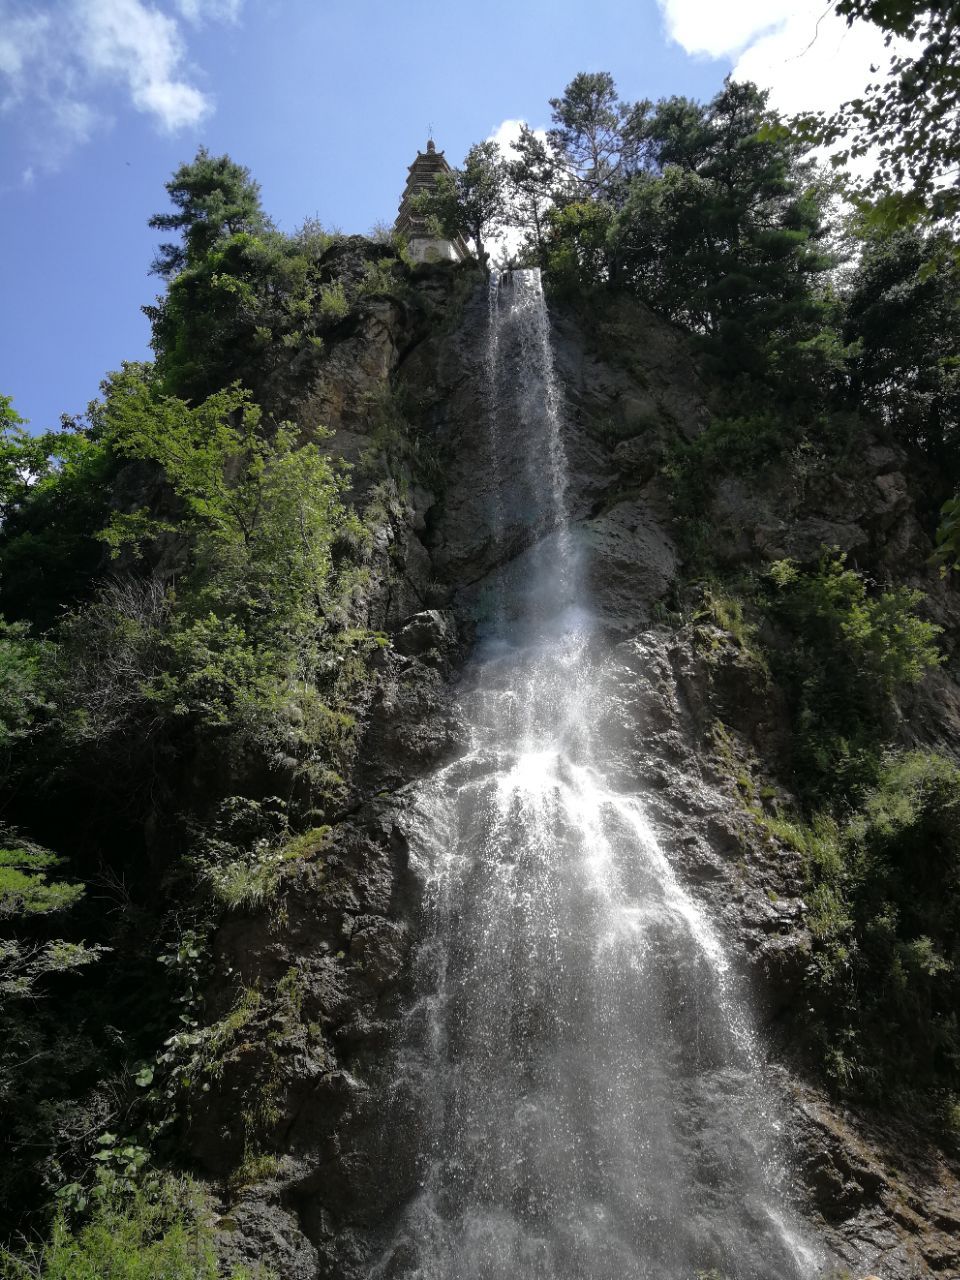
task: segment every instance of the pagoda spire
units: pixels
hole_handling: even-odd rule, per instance
[[[468,253],[466,244],[459,235],[449,238],[432,234],[426,217],[413,207],[413,200],[420,194],[434,190],[437,176],[452,171],[442,151],[437,151],[434,139],[431,135],[427,140],[425,151],[418,151],[416,158],[408,168],[408,176],[401,200],[394,230],[406,238],[408,251],[416,262],[464,260]]]

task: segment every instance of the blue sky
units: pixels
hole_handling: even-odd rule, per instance
[[[825,68],[799,59],[821,9],[815,0],[492,0],[473,6],[415,0],[0,0],[0,388],[37,430],[56,425],[61,413],[82,411],[107,371],[149,354],[147,322],[139,310],[159,289],[148,268],[157,237],[146,225],[149,215],[167,207],[163,183],[201,143],[246,165],[261,184],[264,206],[284,230],[315,214],[325,226],[362,233],[378,220],[392,221],[407,168],[432,121],[438,144],[456,164],[470,144],[493,133],[505,119],[525,119],[534,127],[549,124],[549,104],[578,70],[610,70],[627,99],[680,93],[706,99],[735,66],[776,86],[786,107],[821,105],[808,95]],[[834,59],[827,76],[833,85],[853,62],[858,82],[871,54],[840,32],[834,48],[820,33],[814,59]]]

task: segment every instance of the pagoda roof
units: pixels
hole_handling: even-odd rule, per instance
[[[418,151],[415,159],[408,167],[408,175],[395,222],[395,230],[411,240],[418,238],[433,239],[425,216],[412,209],[411,202],[417,196],[434,188],[437,175],[453,171],[442,150],[437,152],[433,138],[428,138],[425,151]],[[461,259],[468,255],[467,246],[460,235],[452,238],[447,237]]]

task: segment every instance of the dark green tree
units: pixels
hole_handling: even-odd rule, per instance
[[[225,155],[214,157],[202,146],[192,161],[181,165],[166,186],[175,212],[157,214],[150,218],[149,225],[159,230],[180,232],[181,241],[161,243],[151,270],[168,280],[186,267],[200,263],[217,244],[240,232],[257,234],[267,230],[270,224],[261,207],[259,185],[251,177],[248,170]]]
[[[657,310],[699,335],[703,346],[724,373],[774,374],[784,384],[810,356],[808,344],[823,332],[827,304],[819,288],[832,257],[825,251],[824,190],[804,155],[804,147],[774,127],[777,118],[767,109],[767,93],[752,85],[727,81],[722,91],[706,106],[675,98],[659,104],[643,122],[643,143],[652,168],[635,174],[627,186],[610,235],[611,277],[636,291]]]
[[[860,259],[850,278],[846,299],[845,338],[858,349],[851,361],[854,393],[858,402],[882,419],[901,444],[927,453],[941,480],[951,486],[960,478],[960,310],[957,305],[960,280],[956,241],[946,232],[925,235],[910,227],[893,232],[871,232],[864,243]]]
[[[586,293],[609,282],[609,237],[613,211],[605,201],[584,200],[566,203],[549,211],[546,220],[545,260],[552,287],[568,293]]]
[[[552,205],[561,195],[560,188],[563,178],[560,163],[550,147],[524,123],[514,147],[514,158],[506,162],[506,174],[509,197],[509,222],[525,232],[527,246],[538,262],[543,262],[547,215]]]
[[[103,551],[92,536],[108,506],[106,486],[116,467],[102,443],[95,423],[64,417],[61,429],[31,435],[8,399],[0,396],[0,583],[3,593],[3,611],[8,619],[25,620],[43,628],[51,624],[64,606],[88,592]]]

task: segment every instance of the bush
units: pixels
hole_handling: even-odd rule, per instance
[[[783,643],[771,651],[771,665],[790,695],[794,723],[797,771],[809,798],[826,797],[873,782],[878,764],[891,698],[899,688],[919,682],[928,670],[943,661],[936,642],[941,628],[921,618],[915,610],[924,600],[921,592],[901,587],[872,590],[862,574],[846,566],[845,556],[836,548],[824,551],[816,571],[803,571],[789,559],[772,564],[768,574],[769,587],[763,602],[783,632]]]
[[[960,769],[942,757],[916,752],[887,757],[876,781],[852,816],[840,824],[822,818],[808,832],[807,849],[810,886],[810,922],[816,943],[810,977],[817,992],[821,1033],[832,1070],[840,1083],[874,1096],[915,1100],[919,1093],[927,1105],[949,1105],[960,1089]]]
[[[0,617],[0,750],[8,750],[27,737],[34,731],[43,712],[49,709],[46,686],[48,681],[51,658],[49,646],[31,636],[29,627],[24,623],[8,623]]]
[[[339,773],[351,741],[352,699],[367,677],[366,658],[378,640],[349,625],[352,593],[364,574],[360,562],[369,536],[341,497],[346,481],[317,443],[300,444],[291,426],[267,424],[247,393],[231,387],[195,407],[159,393],[150,374],[138,369],[124,372],[110,382],[102,419],[115,453],[161,467],[176,500],[176,520],[148,511],[116,513],[102,535],[115,557],[155,559],[165,545],[176,549],[179,571],[176,582],[128,572],[102,584],[93,603],[67,614],[61,623],[57,693],[61,725],[72,743],[97,742],[101,754],[119,743],[118,757],[126,758],[132,740],[140,762],[160,739],[189,730],[229,738],[235,747],[253,746],[267,758],[315,756],[319,775]]]
[[[319,306],[320,314],[326,318],[336,320],[344,318],[349,312],[350,306],[342,283],[338,281],[321,287],[319,297]]]
[[[754,472],[771,461],[786,454],[796,441],[796,429],[778,415],[767,412],[747,416],[714,418],[703,432],[690,444],[682,443],[675,446],[667,474],[672,482],[674,500],[681,514],[691,514],[701,509],[704,497],[710,492],[718,475]]]
[[[190,1180],[156,1175],[131,1190],[104,1195],[86,1221],[74,1229],[64,1214],[57,1217],[47,1244],[30,1248],[19,1257],[5,1251],[0,1257],[0,1265],[7,1280],[218,1280],[220,1276],[213,1239],[213,1226],[199,1190]],[[245,1268],[231,1270],[230,1280],[254,1280],[254,1274]],[[260,1280],[268,1280],[262,1270]]]

